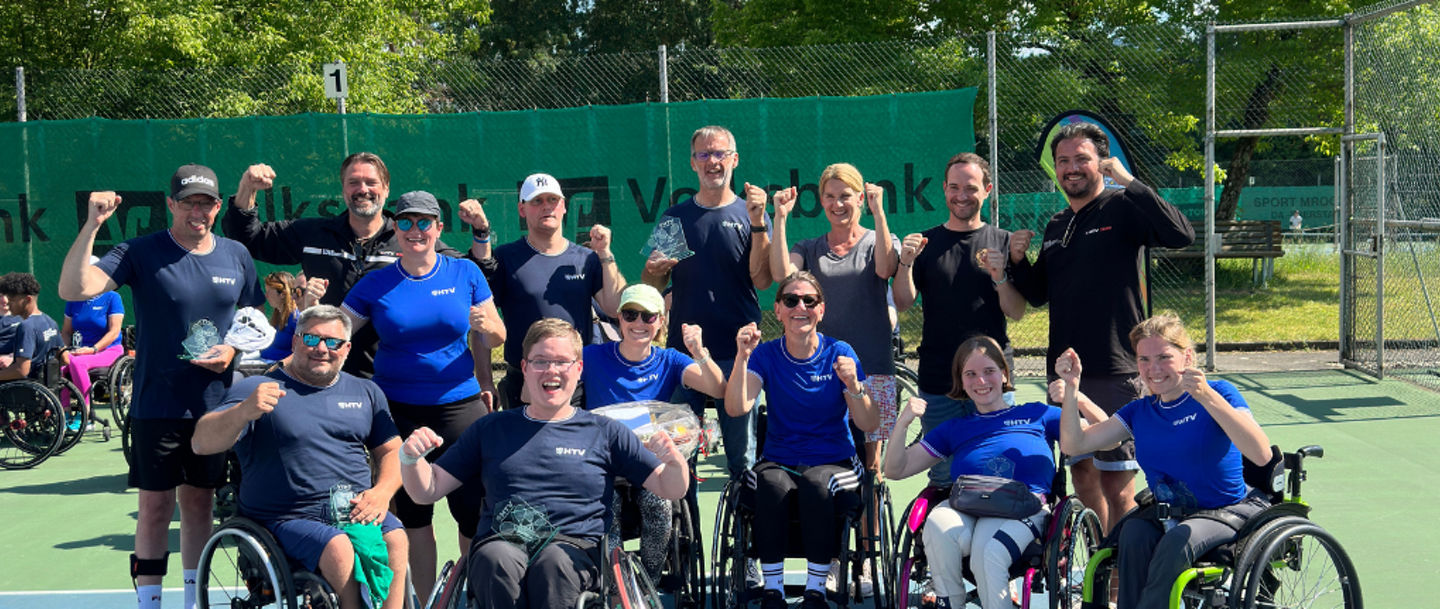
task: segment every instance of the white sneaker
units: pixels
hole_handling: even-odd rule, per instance
[[[838,594],[838,584],[840,565],[839,559],[833,559],[830,564],[830,569],[826,578],[825,587],[828,592],[832,594]]]
[[[863,562],[859,585],[862,598],[869,598],[873,595],[874,587],[870,561]]]

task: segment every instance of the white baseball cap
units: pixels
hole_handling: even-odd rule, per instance
[[[540,195],[549,193],[560,197],[564,196],[560,188],[559,182],[551,174],[537,173],[526,177],[520,189],[520,200],[527,202],[533,200]]]

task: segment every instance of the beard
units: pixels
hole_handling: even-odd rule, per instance
[[[1082,180],[1078,182],[1071,182],[1062,178],[1061,183],[1062,190],[1067,196],[1072,197],[1084,196],[1094,191],[1095,181],[1087,176],[1082,175]]]
[[[383,205],[373,194],[370,195],[358,194],[351,197],[348,208],[352,214],[366,218],[372,218],[376,216],[381,212]]]

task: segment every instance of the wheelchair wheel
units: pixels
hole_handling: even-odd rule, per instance
[[[321,576],[305,571],[298,571],[293,574],[294,597],[290,608],[295,609],[339,609],[338,596],[327,582]]]
[[[1046,576],[1048,585],[1050,609],[1080,609],[1086,567],[1103,539],[1102,528],[1097,515],[1073,498],[1064,501],[1053,517],[1057,519],[1051,538],[1046,542],[1045,558]]]
[[[748,585],[746,573],[748,560],[746,556],[748,527],[741,526],[738,501],[740,482],[731,479],[724,488],[718,505],[712,547],[711,589],[709,597],[712,609],[735,609],[744,605],[747,599]]]
[[[135,357],[128,355],[120,357],[111,367],[110,379],[108,384],[110,392],[109,401],[115,423],[123,430],[129,425],[129,409],[133,395],[133,381],[135,362]]]
[[[63,439],[56,453],[62,453],[77,445],[85,433],[87,425],[91,423],[90,407],[85,398],[70,379],[61,378],[54,392],[58,396],[66,394],[69,398],[62,403],[65,413],[66,426]]]
[[[624,552],[618,548],[611,548],[609,552],[608,564],[604,567],[607,572],[602,575],[604,596],[609,599],[606,606],[615,609],[664,609],[660,595],[644,570],[638,563],[633,554]]]
[[[1309,522],[1290,526],[1271,536],[1246,573],[1243,606],[1249,609],[1265,609],[1283,607],[1296,607],[1361,609],[1363,605],[1358,577],[1350,558],[1333,536],[1319,526]]]
[[[895,608],[900,609],[932,609],[935,605],[935,592],[924,555],[918,528],[912,533],[910,523],[915,505],[913,501],[902,513],[894,557],[896,561],[895,570]]]
[[[1246,589],[1252,568],[1261,553],[1272,539],[1277,535],[1284,534],[1285,530],[1296,525],[1309,523],[1309,519],[1296,515],[1286,515],[1270,520],[1242,537],[1235,545],[1233,571],[1228,587],[1228,606],[1232,609],[1241,609],[1245,607]]]
[[[893,505],[888,485],[881,483],[876,485],[876,495],[877,499],[875,507],[878,511],[878,529],[875,533],[875,553],[871,559],[871,566],[874,604],[877,609],[894,609],[896,605],[896,593],[894,587],[896,580],[895,554],[891,534],[896,530],[893,515]]]
[[[65,424],[63,407],[55,395],[39,383],[27,379],[6,382],[0,385],[0,433],[4,439],[0,443],[0,469],[26,469],[39,464],[57,451],[64,438]]]
[[[692,507],[688,498],[674,501],[670,547],[667,559],[666,573],[678,579],[679,589],[675,593],[676,608],[681,609],[702,609],[706,603],[704,580],[705,565],[703,543],[701,535],[695,527],[696,518],[692,514]]]
[[[121,446],[123,455],[128,466],[133,465],[133,436],[132,421],[127,420],[126,423],[120,426]]]
[[[257,608],[270,606],[283,607],[280,601],[291,588],[290,572],[278,548],[268,541],[269,535],[260,525],[244,519],[234,519],[217,529],[204,547],[197,567],[198,602],[201,609],[242,607]]]
[[[435,586],[432,589],[431,598],[424,607],[428,609],[465,609],[469,604],[467,598],[467,566],[466,557],[462,557],[456,562],[447,564],[441,570]]]

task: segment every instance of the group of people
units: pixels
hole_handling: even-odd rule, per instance
[[[926,470],[937,485],[967,474],[1001,475],[1049,496],[1055,441],[1070,458],[1077,493],[1111,528],[1132,508],[1135,469],[1186,509],[1251,508],[1257,500],[1235,484],[1241,458],[1268,458],[1268,443],[1231,385],[1204,380],[1178,319],[1145,318],[1144,247],[1183,247],[1195,238],[1186,218],[1109,157],[1104,133],[1083,123],[1065,127],[1054,142],[1057,178],[1070,204],[1050,220],[1033,261],[1030,230],[1007,231],[985,224],[980,211],[992,188],[989,164],[971,152],[954,156],[943,170],[947,219],[930,230],[898,237],[889,232],[882,191],[844,162],[824,169],[817,190],[830,230],[787,247],[787,226],[798,192],[733,184],[740,157],[734,134],[720,126],[701,127],[690,139],[690,163],[700,182],[694,196],[666,210],[694,254],[679,260],[652,253],[635,284],[627,284],[604,226],[591,227],[588,248],[563,237],[566,198],[557,179],[538,173],[524,179],[517,204],[525,235],[492,249],[494,233],[480,201],[462,201],[457,216],[472,229],[468,252],[444,244],[441,204],[424,190],[403,193],[389,212],[389,170],[376,154],[356,153],[339,168],[346,211],[336,217],[260,222],[254,196],[277,179],[267,164],[247,167],[227,205],[213,170],[195,164],[179,168],[170,181],[170,228],[118,244],[92,262],[96,231],[123,201],[114,191],[92,192],[86,221],[64,261],[58,293],[83,307],[47,335],[80,334],[70,362],[112,353],[122,316],[104,296],[129,284],[139,336],[132,415],[136,455],[129,482],[141,490],[132,571],[142,609],[159,606],[170,517],[178,501],[187,607],[194,604],[195,563],[211,529],[212,490],[224,480],[224,451],[235,450],[242,466],[239,511],[269,527],[288,555],[328,579],[346,606],[359,606],[361,591],[353,572],[359,545],[339,521],[372,525],[389,550],[380,558],[394,575],[382,606],[398,607],[407,575],[423,599],[433,583],[437,553],[432,505],[443,496],[458,527],[472,592],[484,607],[567,607],[599,577],[598,546],[610,527],[616,478],[642,488],[642,564],[659,571],[672,502],[693,491],[687,460],[663,432],[643,444],[619,422],[587,412],[603,405],[653,399],[716,407],[730,476],[750,476],[756,488],[756,543],[765,609],[783,608],[782,569],[790,506],[799,505],[808,572],[802,609],[825,608],[824,580],[837,554],[832,494],[855,491],[866,471],[899,479]],[[964,602],[959,562],[968,555],[986,608],[1009,606],[1005,569],[1047,513],[1002,522],[938,508],[925,528],[942,606]],[[1177,527],[1127,524],[1122,534],[1121,607],[1150,607],[1168,570],[1226,535],[1186,521]],[[1054,405],[1015,402],[1007,321],[1023,317],[1027,305],[1050,305],[1048,372]],[[197,334],[225,337],[237,308],[258,306],[269,297],[275,324],[292,327],[272,348],[277,368],[240,381],[231,369],[238,351],[221,340],[194,345]],[[0,289],[20,323],[0,380],[29,372],[37,360],[37,283],[4,277]],[[902,311],[923,302],[918,399],[897,405],[890,304]],[[500,533],[507,517],[538,508],[557,531],[539,550]],[[762,337],[759,292],[778,281],[773,311],[784,335]],[[592,311],[618,320],[619,341],[594,342]],[[300,266],[301,273],[258,280],[254,261]],[[331,498],[339,488],[354,488],[348,514],[332,514]],[[496,384],[489,356],[501,347],[507,373]],[[757,399],[765,393],[766,437],[756,438]],[[904,428],[920,418],[924,439],[907,448]],[[223,206],[224,238],[212,232]],[[1192,449],[1217,458],[1193,459],[1179,451]]]

